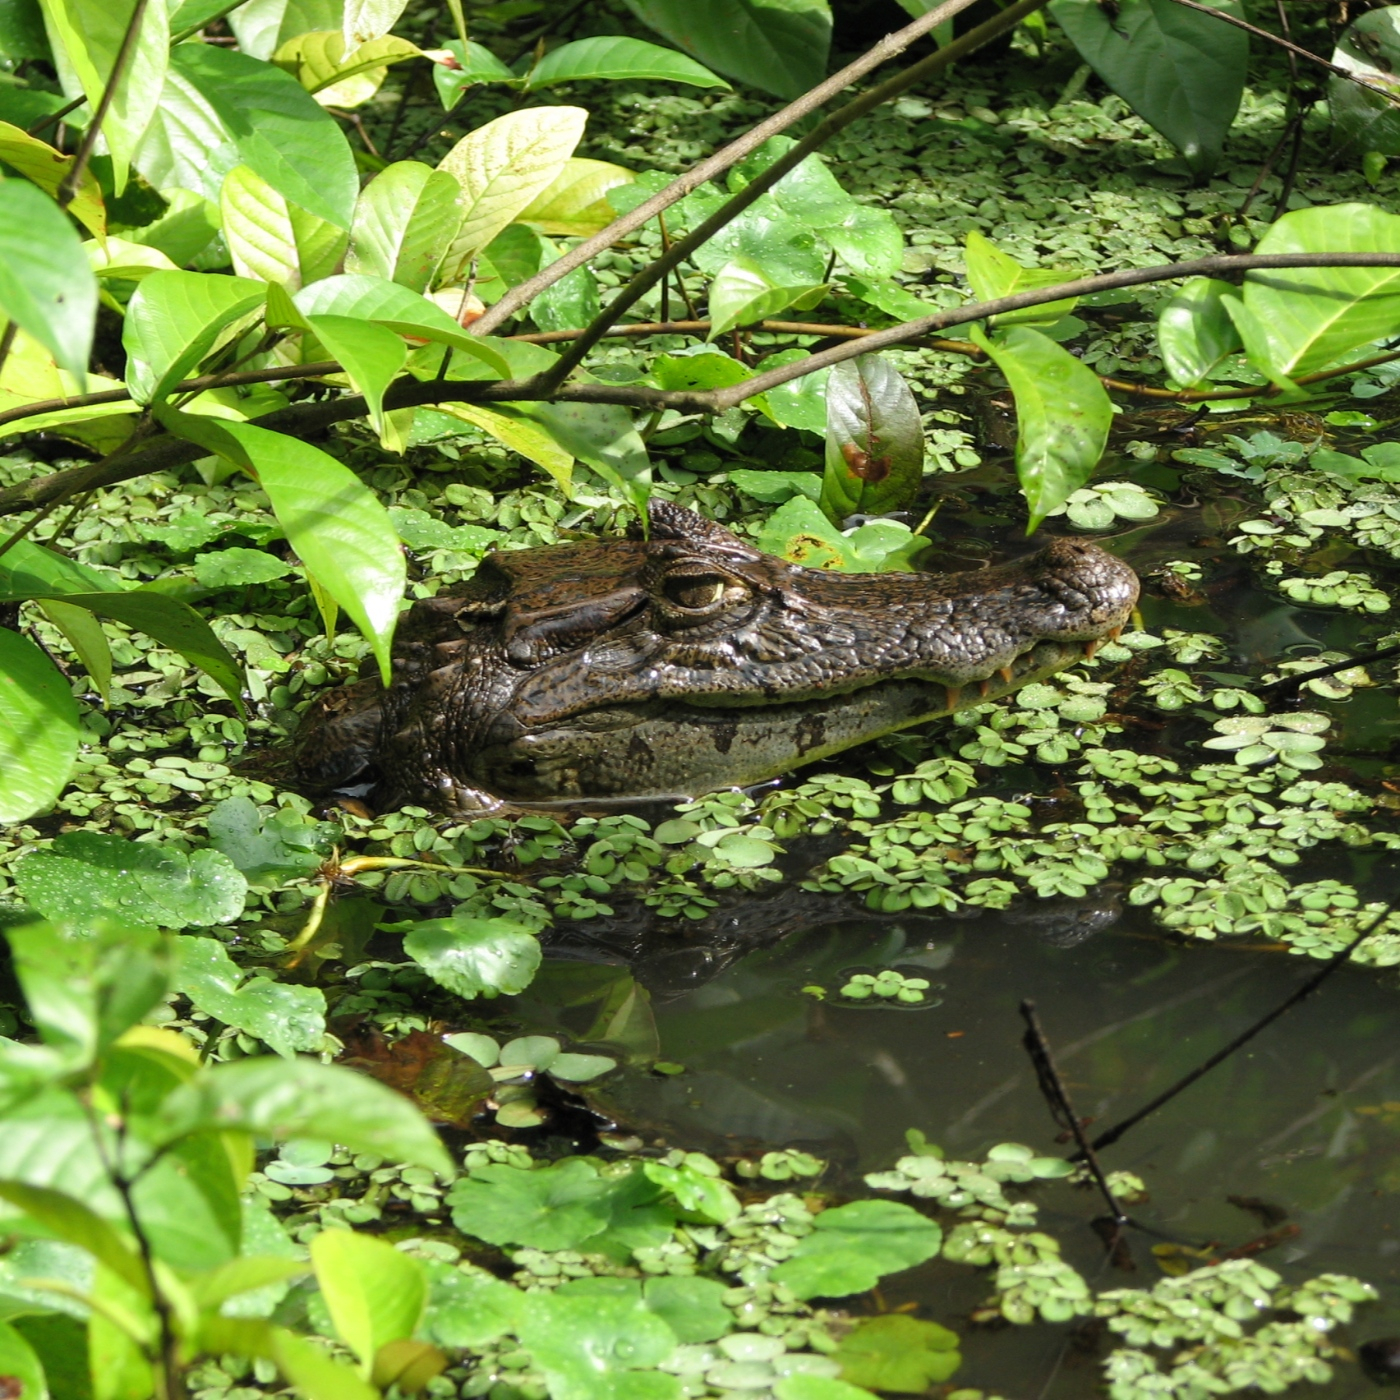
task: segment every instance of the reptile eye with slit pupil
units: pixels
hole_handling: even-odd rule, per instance
[[[701,610],[712,606],[722,598],[725,588],[725,580],[716,575],[688,576],[671,577],[664,583],[664,592],[668,601],[680,608],[691,610]]]

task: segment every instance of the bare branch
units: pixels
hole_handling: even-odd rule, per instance
[[[731,168],[769,139],[833,99],[874,69],[900,53],[914,41],[970,6],[976,0],[948,0],[903,28],[885,37],[861,57],[689,170],[645,202],[566,253],[535,276],[511,289],[471,327],[475,334],[488,335],[548,287],[638,229],[710,179]]]

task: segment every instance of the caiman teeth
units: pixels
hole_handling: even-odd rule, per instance
[[[959,706],[961,691],[961,686],[945,686],[946,694],[946,701],[947,707],[950,712],[956,712]]]

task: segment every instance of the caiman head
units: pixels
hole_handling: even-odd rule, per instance
[[[327,700],[308,717],[301,769],[311,782],[330,787],[371,771],[376,806],[413,802],[454,811],[480,811],[499,798],[537,806],[541,801],[685,795],[756,782],[868,739],[1007,691],[1068,664],[1124,625],[1139,593],[1130,567],[1092,543],[1063,537],[1015,563],[964,573],[850,575],[807,569],[763,553],[722,527],[667,502],[650,502],[650,539],[605,541],[490,554],[471,581],[416,604],[401,626],[389,691]]]

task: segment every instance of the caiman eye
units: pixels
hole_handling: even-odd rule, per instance
[[[695,575],[687,574],[670,577],[663,583],[663,590],[668,601],[680,608],[696,611],[707,609],[722,600],[726,586],[726,580],[718,575]]]

